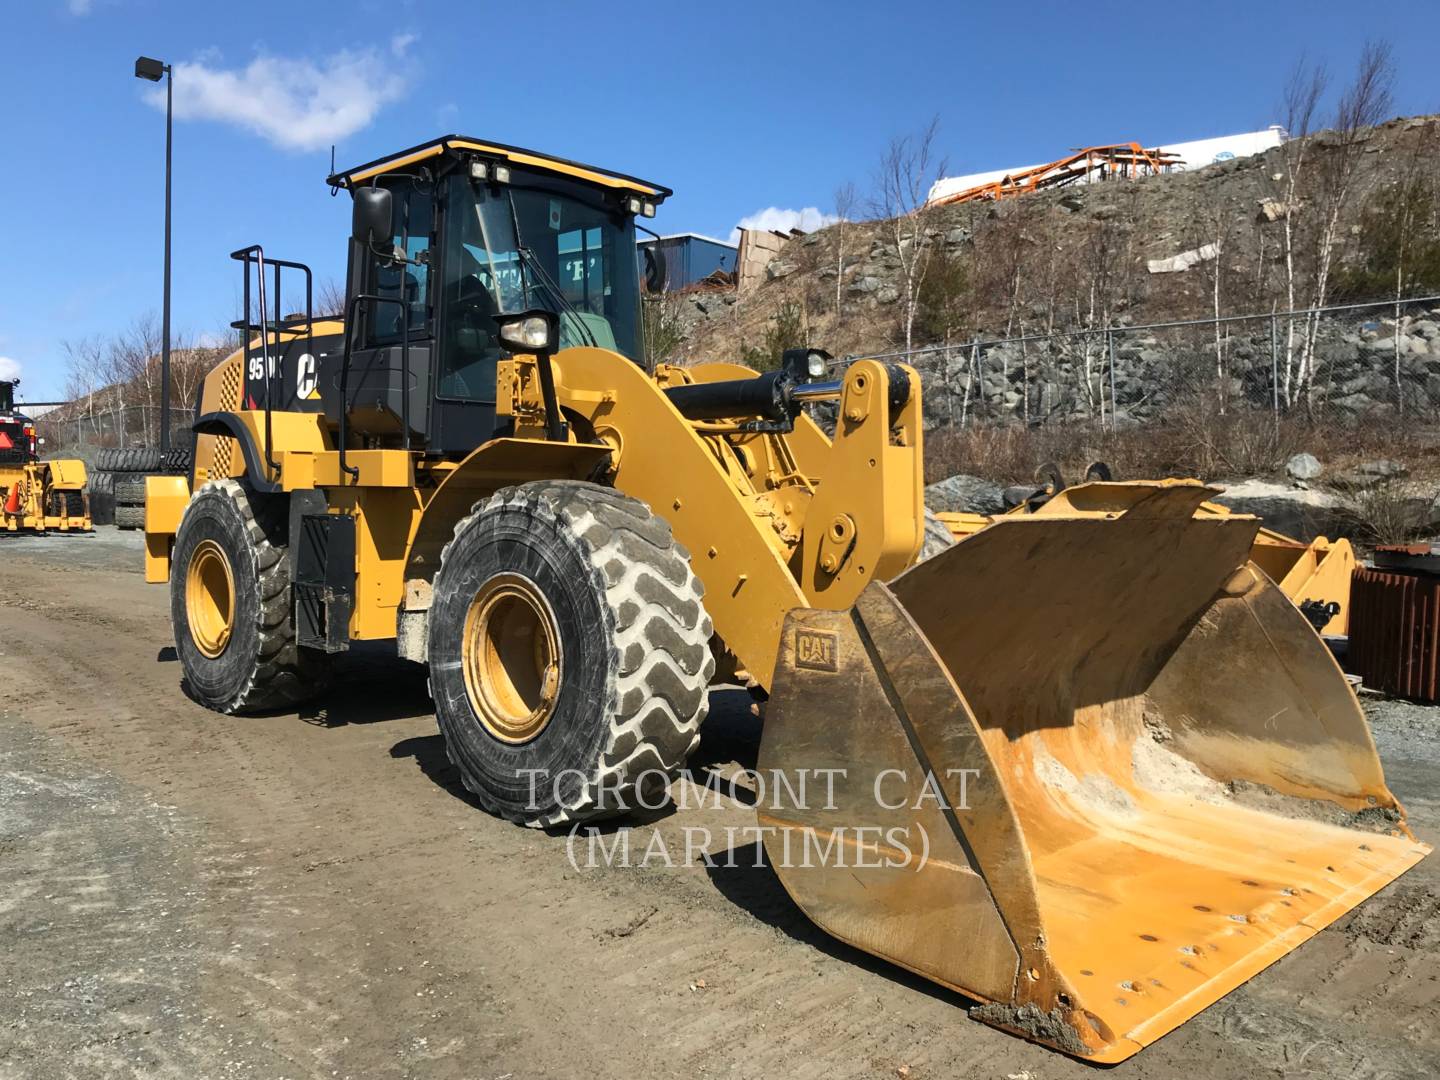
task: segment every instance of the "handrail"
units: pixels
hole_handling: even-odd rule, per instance
[[[250,356],[250,332],[257,329],[261,338],[261,350],[265,382],[265,466],[278,476],[280,467],[273,457],[272,442],[273,385],[276,375],[280,375],[282,390],[284,354],[282,350],[272,370],[269,353],[270,324],[266,311],[265,276],[266,259],[262,245],[257,244],[232,252],[230,257],[243,263],[243,318],[230,325],[245,335],[242,347],[242,359],[247,375]],[[313,353],[313,274],[306,264],[286,260],[270,259],[274,281],[274,320],[277,349],[282,330],[294,323],[282,317],[282,299],[281,276],[283,268],[302,271],[305,278],[305,321],[306,353]],[[256,263],[256,276],[259,304],[259,324],[250,324],[250,263]]]

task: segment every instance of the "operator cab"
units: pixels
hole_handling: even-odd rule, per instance
[[[348,269],[344,336],[323,337],[323,323],[313,326],[314,337],[285,348],[273,407],[324,412],[333,425],[345,409],[351,444],[406,447],[434,454],[461,454],[506,431],[495,415],[497,361],[509,353],[499,342],[499,317],[542,308],[559,316],[559,347],[588,346],[611,349],[641,363],[640,284],[634,219],[651,216],[670,190],[632,177],[508,146],[457,136],[446,137],[331,176],[329,184],[352,192],[354,217]],[[250,385],[251,372],[264,382],[265,361],[247,356],[247,397],[261,408],[264,394]]]

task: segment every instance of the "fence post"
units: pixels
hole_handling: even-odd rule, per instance
[[[1273,309],[1270,318],[1270,341],[1272,368],[1272,413],[1277,430],[1279,421],[1279,385],[1278,362],[1278,319]]]
[[[1112,432],[1118,431],[1118,422],[1116,416],[1118,405],[1116,390],[1114,337],[1113,329],[1107,327],[1106,334],[1111,404],[1111,424]]]
[[[1393,369],[1396,400],[1396,407],[1397,417],[1403,418],[1404,414],[1403,389],[1401,375],[1401,335],[1402,307],[1398,294],[1395,305],[1394,329],[1392,339],[1394,346],[1394,362]]]

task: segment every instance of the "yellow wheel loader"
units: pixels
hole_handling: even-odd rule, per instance
[[[88,531],[92,528],[84,461],[64,459],[41,461],[38,456],[40,441],[29,417],[18,411],[14,399],[14,389],[19,380],[0,380],[0,532]]]
[[[833,935],[972,997],[976,1018],[1092,1061],[1119,1061],[1188,1018],[1402,873],[1425,854],[1386,783],[1360,708],[1313,628],[1249,559],[1258,521],[1203,512],[1211,490],[1192,482],[1086,484],[919,560],[936,527],[923,511],[921,389],[914,369],[862,359],[825,382],[823,356],[797,349],[769,374],[723,363],[646,370],[640,350],[636,224],[670,193],[656,183],[488,141],[450,135],[329,178],[354,200],[344,320],[312,318],[306,267],[243,249],[244,345],[204,381],[191,476],[147,480],[146,579],[169,583],[175,639],[190,694],[223,712],[279,708],[322,690],[331,660],[357,641],[385,639],[428,669],[438,724],[463,782],[491,811],[530,826],[560,826],[615,813],[666,788],[696,744],[711,682],[722,677],[770,694],[759,758],[768,782],[756,823],[782,883],[801,908]],[[838,404],[833,437],[810,420],[807,401]],[[282,316],[285,278],[307,311]]]

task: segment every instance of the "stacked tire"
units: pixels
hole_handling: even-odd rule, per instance
[[[101,449],[95,461],[95,469],[90,481],[92,520],[98,524],[113,524],[124,530],[143,528],[146,476],[162,473],[166,455],[158,449],[149,447]]]

